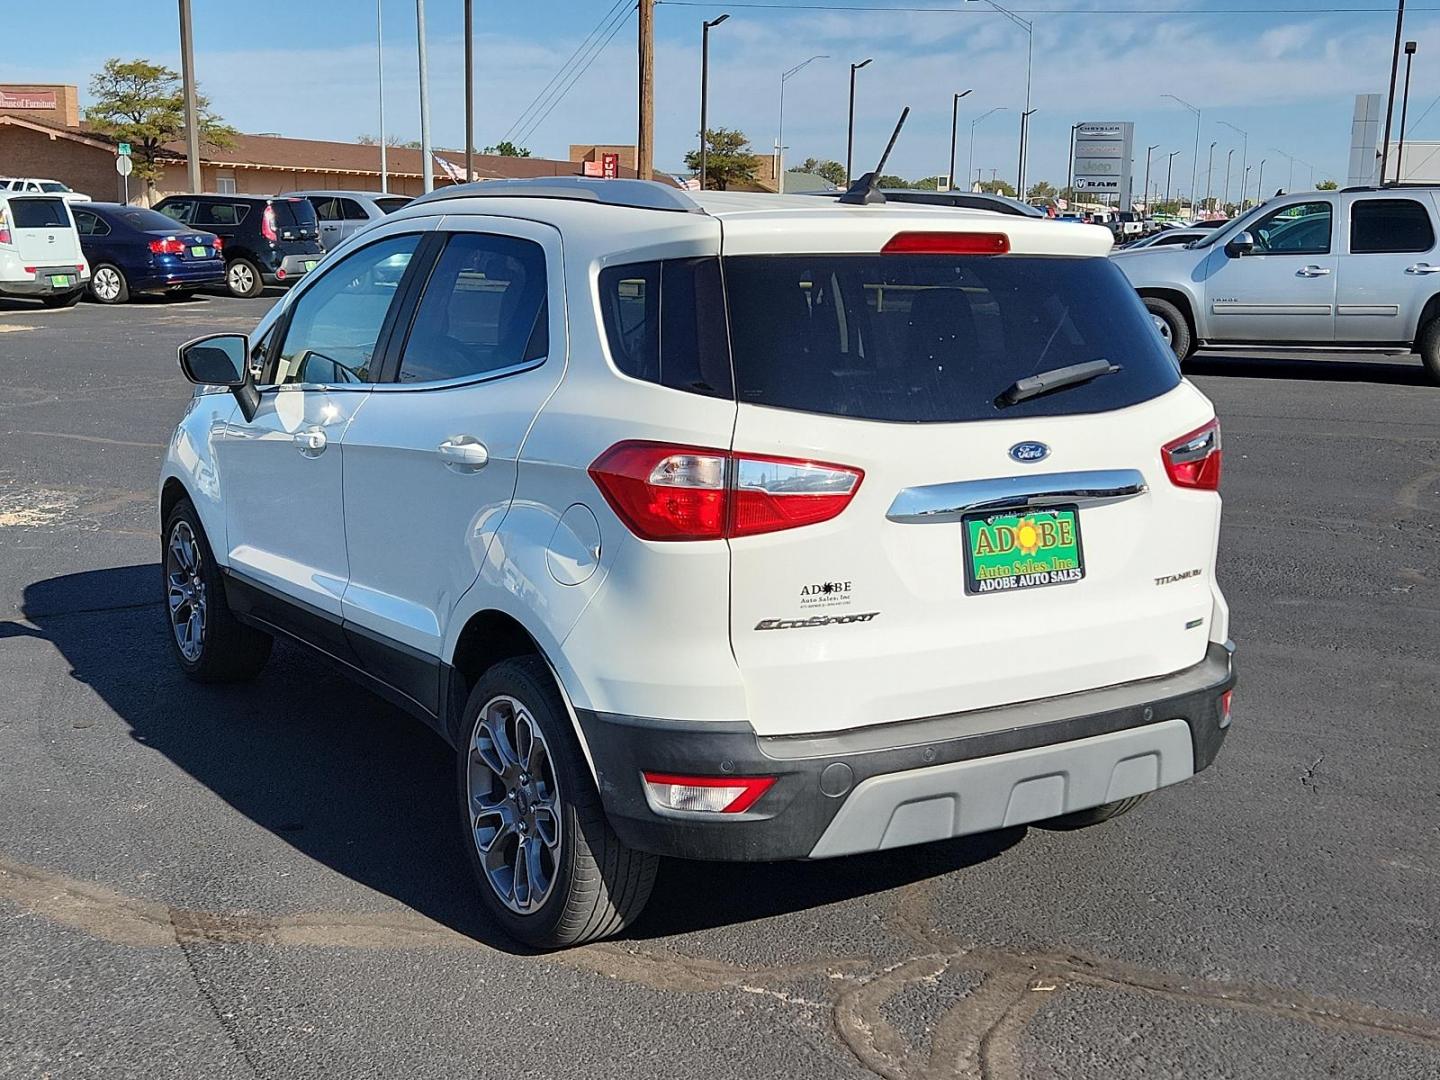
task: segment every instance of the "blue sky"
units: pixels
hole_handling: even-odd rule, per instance
[[[1353,96],[1385,90],[1394,25],[1392,0],[1010,0],[1036,26],[1030,178],[1064,182],[1070,124],[1088,120],[1135,120],[1139,148],[1158,143],[1157,162],[1175,149],[1175,189],[1189,189],[1195,132],[1193,115],[1161,95],[1173,93],[1203,110],[1198,186],[1204,190],[1208,143],[1217,140],[1214,188],[1221,191],[1226,151],[1235,145],[1232,191],[1239,181],[1241,139],[1217,120],[1248,130],[1250,165],[1266,157],[1266,189],[1287,183],[1291,167],[1279,150],[1315,165],[1317,176],[1344,179]],[[952,92],[974,88],[961,105],[959,171],[969,156],[970,121],[987,109],[1005,106],[976,129],[974,166],[1014,179],[1019,114],[1024,94],[1024,32],[979,2],[937,0],[768,0],[781,10],[716,2],[698,6],[663,1],[657,11],[657,166],[677,169],[698,125],[700,20],[728,11],[732,18],[712,32],[710,122],[746,131],[757,149],[769,150],[775,142],[779,72],[815,54],[828,54],[787,83],[785,129],[788,158],[844,157],[848,64],[873,55],[858,84],[856,170],[876,159],[902,106],[913,110],[890,167],[911,178],[946,171]],[[375,0],[195,0],[198,76],[220,114],[243,130],[346,140],[376,129]],[[478,0],[477,7],[477,143],[498,142],[611,6],[613,0]],[[11,4],[6,20],[9,42],[2,80],[85,83],[108,56],[140,56],[179,65],[174,0],[115,5],[82,0],[76,33],[55,34],[54,11],[32,4]],[[572,142],[634,142],[635,24],[632,13],[562,101],[525,140],[537,154],[562,157]],[[434,134],[436,145],[457,146],[463,141],[461,0],[427,0]],[[414,0],[384,0],[388,128],[406,137],[418,137]],[[1440,0],[1411,3],[1406,36],[1420,41],[1412,93],[1411,137],[1439,139],[1440,83]],[[1295,166],[1295,187],[1309,186],[1310,169]],[[1363,8],[1362,12],[1322,13],[1324,7]],[[895,4],[911,11],[853,10]],[[1112,14],[1137,7],[1156,14]]]

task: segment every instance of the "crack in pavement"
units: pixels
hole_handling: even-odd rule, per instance
[[[1083,986],[1197,1006],[1263,1014],[1343,1033],[1403,1040],[1440,1052],[1440,1023],[1428,1017],[1253,983],[1194,977],[1066,951],[1026,951],[957,945],[923,920],[935,893],[933,881],[899,888],[890,924],[927,951],[879,970],[870,957],[846,957],[787,964],[750,966],[609,942],[533,957],[539,963],[564,965],[653,990],[689,993],[736,992],[761,995],[801,1008],[832,1008],[835,1033],[863,1067],[884,1080],[1023,1080],[1020,1041],[1032,1019],[1057,993]],[[191,950],[206,945],[244,944],[306,948],[390,949],[439,948],[494,952],[492,947],[412,910],[373,913],[317,912],[278,916],[179,909],[0,857],[0,899],[21,909],[20,917],[37,917],[121,946],[182,949],[201,992],[238,1051],[259,1075],[256,1064],[194,968]],[[882,1013],[882,1006],[914,983],[934,984],[949,970],[978,973],[978,987],[944,1012],[925,1047],[911,1046]],[[818,976],[834,988],[833,1001],[823,1002],[773,990],[772,986]]]

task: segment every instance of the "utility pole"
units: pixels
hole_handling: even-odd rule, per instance
[[[181,39],[182,69],[187,162],[187,181],[190,192],[198,193],[202,191],[200,160],[200,137],[194,65],[193,25],[190,0],[179,0],[179,22]]]
[[[1386,179],[1396,85],[1403,30],[1405,0],[1398,0],[1397,17],[1388,94],[1386,118],[1381,153],[1379,180],[1381,187],[1385,184]]]
[[[424,0],[416,0],[418,64],[421,149],[422,160],[421,169],[423,192],[432,192],[434,184],[432,152],[429,119],[428,62]]]
[[[636,171],[639,178],[645,180],[653,179],[654,97],[654,0],[639,0],[638,13],[638,123]]]
[[[1154,149],[1158,148],[1160,144],[1155,144],[1147,147],[1145,176],[1144,187],[1144,197],[1146,205],[1146,214],[1153,217],[1154,210],[1150,190],[1151,158]]]
[[[473,29],[473,0],[464,0],[464,33],[465,127],[465,170],[467,183],[474,179],[474,72]]]
[[[1406,70],[1402,103],[1402,109],[1396,165],[1396,183],[1402,182],[1404,178],[1403,169],[1403,156],[1408,114],[1408,102],[1410,87],[1412,61],[1418,47],[1417,41],[1406,41],[1404,49],[1406,56]]]
[[[849,105],[847,129],[846,185],[848,189],[852,176],[856,73],[860,69],[873,62],[873,57],[858,63],[852,62],[850,66]]]
[[[780,83],[779,106],[779,117],[776,144],[776,153],[777,186],[779,195],[785,193],[784,153],[786,148],[783,139],[783,129],[785,82],[815,60],[829,58],[829,54],[818,54],[782,72]]]
[[[702,191],[706,189],[708,169],[708,123],[707,119],[708,97],[708,41],[711,28],[723,22],[730,17],[727,12],[712,20],[702,22],[702,54],[700,120],[700,185]],[[777,155],[777,180],[779,160]]]
[[[952,109],[952,127],[950,143],[949,171],[947,185],[949,190],[955,190],[954,178],[955,174],[958,112],[958,103],[960,99],[972,93],[972,88],[965,91],[953,94]]]
[[[385,125],[383,48],[383,0],[376,0],[377,34],[377,71],[379,114],[379,136],[381,187],[382,193],[388,193],[387,140]]]

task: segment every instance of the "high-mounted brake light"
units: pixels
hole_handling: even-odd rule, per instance
[[[1218,419],[1213,421],[1163,446],[1160,452],[1166,472],[1172,483],[1181,488],[1218,491],[1222,470],[1221,435]]]
[[[864,471],[852,467],[804,460],[735,453],[722,450],[640,441],[624,441],[613,446],[592,463],[588,472],[615,513],[642,540],[685,541],[730,538],[767,533],[830,520],[843,511],[858,490]]]
[[[650,772],[642,773],[647,800],[654,809],[737,814],[749,809],[775,782],[775,777],[693,776]]]
[[[262,236],[272,243],[278,241],[278,236],[275,211],[272,205],[266,205],[262,217],[261,228]]]
[[[882,254],[942,254],[965,255],[1000,255],[1010,252],[1010,242],[1007,234],[997,233],[927,232],[903,232],[895,235],[882,249]]]

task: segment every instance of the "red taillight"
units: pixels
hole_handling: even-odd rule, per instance
[[[819,462],[736,453],[720,450],[628,440],[611,447],[590,466],[590,475],[614,511],[637,536],[647,540],[684,541],[729,538],[772,532],[830,520],[843,511],[857,491],[864,474],[860,469]]]
[[[903,232],[895,235],[882,249],[882,254],[942,254],[965,255],[1001,255],[1011,251],[1008,235],[1000,233],[920,232]]]
[[[267,205],[262,216],[261,231],[264,238],[271,242],[275,242],[279,239],[276,225],[276,216],[273,206]]]
[[[184,253],[186,247],[179,239],[171,237],[160,240],[153,240],[149,242],[149,249],[152,254],[167,255],[180,255]]]
[[[650,772],[642,772],[647,799],[652,806],[659,809],[730,814],[738,814],[750,808],[775,782],[775,777],[694,776]]]
[[[223,238],[217,236],[213,238],[213,248],[216,253],[223,251]]]
[[[0,226],[0,244],[8,245],[13,244],[12,234],[9,228],[4,226]]]
[[[1213,420],[1205,425],[1163,446],[1160,452],[1166,472],[1172,483],[1181,488],[1215,491],[1219,489],[1222,469],[1221,436],[1218,420]]]

